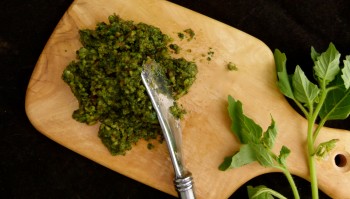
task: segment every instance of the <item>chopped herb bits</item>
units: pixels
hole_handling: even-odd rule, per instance
[[[98,135],[103,143],[113,155],[125,154],[138,140],[143,139],[147,140],[156,139],[161,139],[162,135],[156,114],[149,99],[140,77],[143,63],[147,60],[152,59],[159,63],[166,73],[173,96],[176,100],[186,94],[196,78],[197,70],[196,64],[181,58],[176,59],[171,57],[169,46],[171,39],[158,28],[144,23],[136,24],[132,21],[123,20],[119,16],[111,15],[108,23],[98,23],[95,30],[84,29],[79,31],[82,46],[77,52],[77,60],[73,61],[67,66],[62,75],[62,79],[67,83],[78,100],[80,106],[73,114],[73,119],[90,125],[100,123]],[[147,148],[153,148],[153,144],[149,144]],[[174,112],[183,113],[180,109]],[[175,50],[180,47],[173,46]]]

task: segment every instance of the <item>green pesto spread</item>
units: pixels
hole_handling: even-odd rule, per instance
[[[180,32],[179,31],[178,36],[181,40],[185,38],[185,37],[184,33]]]
[[[177,119],[182,119],[183,117],[185,113],[186,115],[186,110],[179,106],[178,103],[174,102],[173,106],[170,107],[169,110],[170,108],[170,113]]]
[[[179,39],[180,37],[180,40],[183,40],[186,36],[187,40],[187,41],[191,41],[195,36],[195,32],[191,29],[190,28],[183,30],[183,32],[178,32],[177,35]]]
[[[169,48],[173,50],[175,54],[179,54],[181,49],[181,47],[180,47],[176,44],[171,44],[170,43]]]
[[[73,61],[67,66],[62,75],[62,79],[67,83],[78,100],[79,108],[73,112],[73,118],[77,121],[91,125],[99,122],[100,126],[98,134],[103,143],[113,155],[125,154],[139,139],[149,140],[156,139],[162,140],[162,134],[156,115],[140,77],[143,63],[147,60],[152,59],[159,63],[166,73],[173,96],[176,100],[186,94],[195,80],[197,69],[195,62],[190,62],[182,58],[176,59],[172,57],[168,46],[171,41],[170,37],[162,33],[159,28],[143,23],[136,24],[132,21],[126,21],[115,15],[110,15],[108,23],[101,22],[97,24],[95,30],[85,29],[79,31],[82,46],[77,52],[77,60]],[[153,148],[153,144],[149,144],[147,148]]]
[[[183,31],[188,34],[189,38],[188,39],[189,41],[193,39],[195,35],[195,32],[191,29],[190,28]]]
[[[207,56],[207,61],[211,61],[213,56],[214,56],[214,52],[212,48],[211,47],[208,49]],[[204,56],[206,56],[205,54]]]
[[[227,64],[227,69],[231,71],[236,71],[239,69],[237,67],[234,63],[230,62]]]

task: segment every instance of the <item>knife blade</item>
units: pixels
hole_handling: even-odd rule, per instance
[[[174,117],[169,110],[170,107],[174,105],[174,100],[171,94],[169,87],[168,81],[166,77],[164,72],[158,63],[153,60],[147,60],[143,66],[143,70],[141,73],[141,78],[144,85],[152,103],[153,108],[154,108],[157,114],[158,120],[162,130],[165,141],[166,141],[170,157],[173,165],[175,176],[174,182],[176,190],[177,190],[180,198],[187,199],[194,199],[195,197],[193,189],[193,181],[192,174],[184,167],[182,155],[182,133],[180,124],[180,120]]]

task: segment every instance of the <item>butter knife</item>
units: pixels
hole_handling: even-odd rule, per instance
[[[141,73],[141,78],[155,110],[165,139],[173,166],[175,175],[174,184],[180,198],[183,199],[195,199],[195,196],[193,188],[193,180],[192,175],[184,166],[182,156],[181,141],[182,133],[180,125],[180,120],[175,118],[170,112],[169,108],[174,105],[174,100],[168,88],[168,84],[166,78],[162,72],[159,64],[154,61],[147,61],[143,66],[143,70]]]

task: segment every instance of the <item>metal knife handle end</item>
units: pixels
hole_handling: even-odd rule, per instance
[[[174,180],[174,182],[176,189],[178,192],[179,198],[184,199],[195,199],[195,196],[193,186],[193,180],[192,175],[189,171],[184,177],[180,178],[179,177]]]

